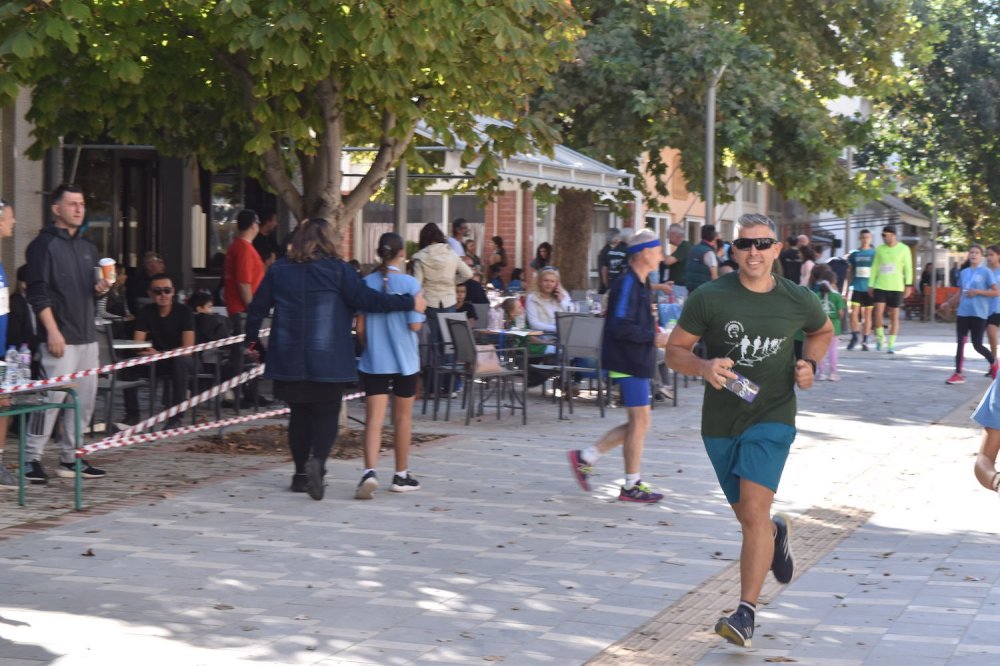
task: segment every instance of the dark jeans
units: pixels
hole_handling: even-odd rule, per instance
[[[288,428],[288,441],[295,467],[295,474],[304,474],[306,464],[311,456],[320,460],[324,469],[338,433],[338,421],[342,403],[341,394],[333,401],[302,403],[290,403],[290,416]]]
[[[236,343],[231,346],[228,372],[223,372],[222,380],[227,380],[238,375],[243,372],[245,356],[243,343]],[[245,400],[255,403],[258,392],[258,380],[254,379],[242,384],[242,393]],[[245,332],[246,313],[239,313],[230,316],[232,335],[238,335]]]
[[[170,378],[169,390],[163,393],[162,403],[165,408],[181,402],[185,398],[194,369],[194,357],[189,355],[162,360],[155,363],[155,375],[158,383],[161,378]],[[130,388],[123,391],[123,397],[127,415],[138,415],[140,411],[138,392],[138,388]],[[134,379],[151,376],[150,367],[144,366],[137,366],[123,370],[123,378]],[[155,392],[156,386],[149,388]]]

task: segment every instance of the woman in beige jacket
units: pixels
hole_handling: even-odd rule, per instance
[[[421,284],[424,296],[427,302],[426,312],[429,337],[429,342],[436,345],[442,341],[437,313],[455,312],[456,301],[456,285],[464,282],[472,277],[472,271],[464,261],[450,246],[440,228],[434,223],[429,223],[423,226],[419,235],[419,250],[413,257],[414,276]]]

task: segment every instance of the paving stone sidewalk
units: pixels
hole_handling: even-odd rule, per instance
[[[619,409],[600,420],[594,405],[580,404],[572,420],[559,422],[551,403],[533,399],[526,428],[517,417],[485,418],[469,426],[418,419],[417,429],[455,435],[415,452],[411,465],[425,487],[414,494],[379,492],[371,503],[351,500],[360,462],[335,460],[324,502],[287,492],[288,466],[201,454],[157,454],[156,450],[115,453],[118,477],[88,484],[85,500],[99,507],[114,486],[142,483],[143,493],[107,498],[119,505],[102,515],[29,514],[55,525],[41,530],[0,529],[0,559],[0,664],[109,664],[143,662],[147,664],[441,664],[724,663],[780,657],[802,663],[960,663],[988,656],[1000,592],[986,550],[998,533],[996,498],[975,489],[970,469],[978,435],[962,418],[988,381],[945,387],[953,346],[951,328],[907,322],[895,356],[843,352],[842,380],[802,394],[800,432],[778,499],[782,509],[802,517],[804,534],[831,525],[842,540],[795,542],[816,563],[784,589],[769,585],[754,650],[737,652],[704,631],[735,599],[737,588],[726,583],[738,556],[740,534],[704,456],[698,432],[701,388],[681,389],[681,406],[655,408],[643,466],[645,480],[668,495],[660,506],[623,505],[614,499],[622,474],[619,454],[600,460],[594,493],[580,493],[569,475],[564,450],[583,447],[624,418]],[[685,622],[691,630],[647,649],[629,648],[629,640],[651,630],[665,636]],[[708,590],[715,595],[666,626],[657,619]],[[177,476],[175,487],[157,497],[157,470]],[[201,469],[203,483],[181,486],[186,469]],[[852,516],[862,528],[836,527],[834,516]]]

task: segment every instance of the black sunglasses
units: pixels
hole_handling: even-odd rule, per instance
[[[773,238],[737,238],[732,242],[732,246],[739,250],[747,251],[752,247],[754,247],[759,251],[764,251],[769,249],[779,241]]]
[[[173,293],[173,287],[154,287],[156,288],[151,288],[151,292],[155,295],[168,295]]]

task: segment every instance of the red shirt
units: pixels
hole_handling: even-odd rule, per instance
[[[226,254],[224,264],[224,299],[229,315],[245,312],[247,308],[239,294],[238,284],[243,283],[249,284],[252,292],[256,291],[264,276],[265,271],[263,263],[258,253],[251,243],[241,238],[236,238],[231,243]]]

